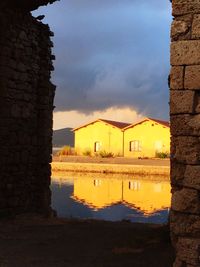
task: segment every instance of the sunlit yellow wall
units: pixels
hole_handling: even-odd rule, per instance
[[[87,150],[92,151],[90,152],[94,153],[94,146],[95,142],[99,142],[102,144],[101,148],[102,152],[104,150],[107,152],[111,152],[115,154],[116,155],[122,155],[123,151],[123,134],[121,130],[117,128],[103,122],[99,121],[96,122],[92,124],[90,124],[75,131],[75,148],[78,154],[82,154]]]
[[[131,128],[128,128],[124,133],[124,156],[137,158],[138,157],[155,157],[156,153],[156,150],[155,145],[156,141],[161,141],[162,143],[162,148],[160,152],[168,152],[169,154],[170,148],[170,129],[167,127],[165,127],[152,121],[145,121],[139,124],[138,124]],[[141,141],[141,148],[142,146],[141,152],[129,151],[130,149],[130,141],[134,141],[132,140],[137,140]]]
[[[82,202],[95,209],[100,209],[118,202],[121,201],[122,194],[121,189],[122,191],[122,181],[120,180],[108,179],[98,179],[98,177],[93,179],[84,177],[85,178],[78,178],[74,180],[74,197],[81,202]]]

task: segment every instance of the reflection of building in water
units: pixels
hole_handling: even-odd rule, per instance
[[[74,180],[74,193],[73,198],[95,209],[100,209],[122,201],[121,196],[122,185],[122,181],[119,179],[95,179],[87,178],[83,177],[85,178],[78,178]]]
[[[130,207],[134,207],[148,214],[165,208],[168,208],[170,205],[171,194],[170,193],[170,184],[166,182],[162,182],[142,181],[128,181],[124,180],[123,183],[123,201],[126,205]],[[134,185],[130,189],[130,183]]]
[[[157,182],[137,180],[133,180],[123,179],[125,180],[110,178],[112,179],[100,178],[102,179],[94,178],[96,179],[88,178],[78,178],[74,180],[74,191],[73,198],[78,201],[96,210],[119,203],[123,203],[127,206],[131,208],[136,208],[140,210],[146,214],[150,214],[156,211],[168,208],[170,205],[171,194],[170,193],[170,186],[169,182]]]

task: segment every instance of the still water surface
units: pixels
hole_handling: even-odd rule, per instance
[[[51,188],[52,190],[52,207],[56,210],[59,217],[74,218],[82,218],[98,219],[112,221],[130,220],[132,222],[159,223],[167,223],[171,197],[169,181],[158,180],[158,177],[149,177],[149,178],[129,176],[124,177],[120,176],[113,176],[93,174],[94,175],[83,175],[75,173],[70,175],[67,173],[60,175],[53,175]]]

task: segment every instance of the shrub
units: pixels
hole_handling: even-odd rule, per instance
[[[165,152],[156,152],[156,157],[159,158],[168,158],[169,157],[169,153]]]
[[[57,153],[58,156],[63,156],[72,155],[76,155],[76,154],[73,148],[69,146],[66,146],[62,147],[63,148],[59,151]]]
[[[92,154],[90,149],[86,149],[83,153],[84,156],[91,156]]]
[[[116,154],[115,153],[115,157],[123,157],[123,154],[119,152]]]
[[[113,158],[114,156],[115,155],[111,152],[107,152],[104,150],[99,152],[99,156],[101,156],[103,158]]]

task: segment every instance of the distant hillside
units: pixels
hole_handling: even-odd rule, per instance
[[[74,132],[70,131],[73,129],[71,128],[66,128],[62,129],[53,131],[53,147],[61,147],[67,145],[71,146],[72,148],[74,145]]]

